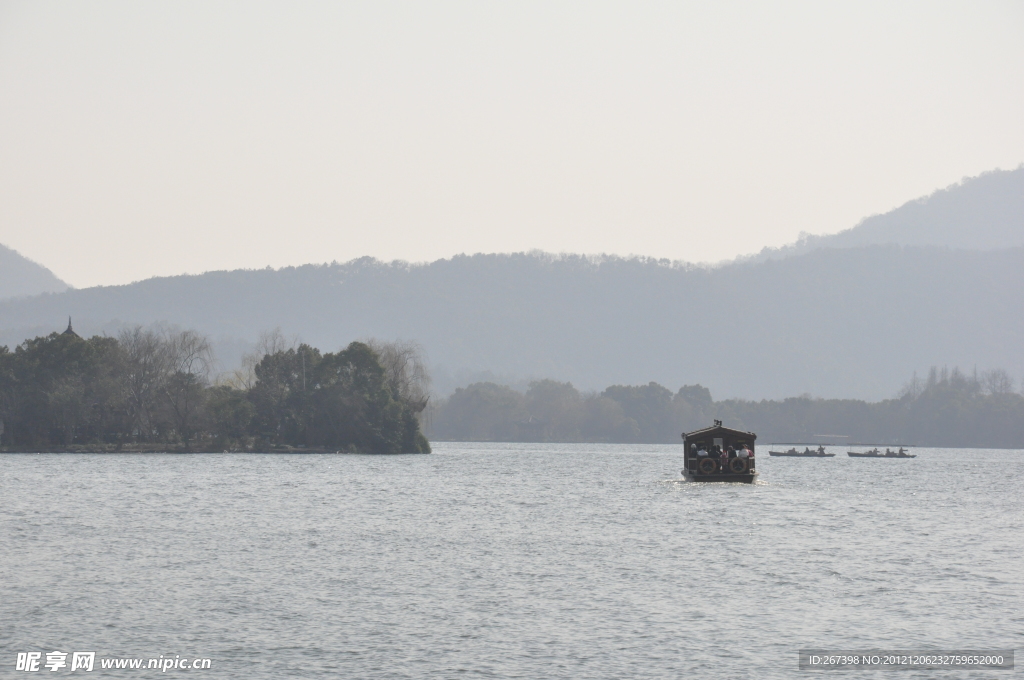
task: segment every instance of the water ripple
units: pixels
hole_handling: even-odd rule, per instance
[[[752,486],[682,483],[677,446],[439,444],[431,456],[285,455],[13,455],[0,458],[0,663],[6,668],[18,651],[93,650],[101,656],[191,655],[213,658],[217,677],[489,678],[795,677],[798,648],[1023,647],[1024,587],[1020,452],[971,452],[968,466],[956,450],[920,450],[918,459],[899,461],[761,459],[762,481]]]

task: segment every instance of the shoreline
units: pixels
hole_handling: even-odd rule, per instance
[[[243,454],[291,454],[300,453],[323,454],[376,455],[412,455],[403,453],[395,454],[386,454],[319,447],[276,446],[268,449],[231,449],[191,448],[160,445],[142,446],[136,445],[121,447],[113,445],[75,445],[63,447],[29,448],[0,448],[0,455],[6,454],[15,455],[46,454],[216,454],[232,453]]]

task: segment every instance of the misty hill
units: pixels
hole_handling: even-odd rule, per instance
[[[58,278],[48,269],[22,256],[18,252],[0,244],[0,299],[36,295],[48,292],[62,292],[68,290],[69,286]]]
[[[915,246],[939,246],[962,249],[992,250],[1024,246],[1024,166],[1011,171],[994,171],[972,178],[907,203],[887,213],[866,218],[854,227],[832,235],[805,235],[795,244],[777,249],[766,248],[762,252],[747,259],[760,260],[803,254],[821,247],[843,248],[888,244]]]
[[[713,269],[675,265],[662,261],[531,254],[460,256],[427,264],[383,263],[367,258],[341,264],[157,278],[124,286],[95,288],[0,303],[0,343],[15,344],[25,338],[60,329],[71,314],[80,333],[115,332],[122,324],[166,322],[207,332],[223,346],[255,339],[259,331],[277,326],[329,351],[358,338],[413,339],[423,344],[442,393],[477,380],[546,378],[572,382],[581,389],[603,389],[606,385],[658,383],[672,387],[700,382],[721,397],[764,398],[810,393],[818,396],[875,399],[893,396],[912,373],[936,365],[1008,369],[1016,378],[1024,374],[1024,317],[1024,248],[988,252],[889,246],[822,250],[782,260],[737,263]]]

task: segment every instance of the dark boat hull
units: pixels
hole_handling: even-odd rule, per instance
[[[916,458],[917,454],[893,455],[877,454],[865,453],[847,452],[849,457],[873,458],[890,459],[901,459]]]
[[[827,453],[823,454],[815,453],[804,453],[774,452],[769,451],[769,455],[775,457],[799,457],[816,458],[833,457],[837,454]]]
[[[684,477],[687,481],[700,482],[720,482],[743,483],[753,483],[756,479],[758,474],[757,471],[738,474],[734,473],[724,473],[718,472],[710,474],[694,474],[684,469],[682,472]]]

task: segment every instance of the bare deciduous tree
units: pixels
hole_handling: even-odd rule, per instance
[[[179,437],[187,446],[198,426],[204,400],[204,389],[208,384],[213,361],[213,350],[208,338],[192,330],[165,333],[164,342],[168,359],[169,374],[164,382],[163,392],[171,411],[172,417]]]
[[[252,351],[243,354],[240,368],[221,378],[220,382],[241,390],[250,390],[256,384],[256,377],[255,368],[265,356],[297,347],[299,343],[298,338],[286,339],[279,326],[274,329],[261,332],[257,341]]]
[[[165,333],[165,340],[171,363],[171,370],[197,376],[204,380],[208,379],[213,363],[213,353],[211,344],[208,338],[192,330]]]
[[[981,381],[983,390],[989,394],[1006,394],[1014,392],[1014,381],[1007,371],[1002,369],[995,369],[982,374]]]
[[[429,398],[430,377],[424,363],[422,346],[414,342],[398,340],[390,342],[371,339],[364,342],[373,349],[385,371],[387,383],[394,398],[403,400],[417,412],[424,411]]]
[[[119,374],[123,402],[127,418],[135,434],[143,441],[149,441],[156,431],[156,417],[163,386],[169,372],[170,358],[165,344],[156,332],[137,326],[119,332],[120,359]]]

